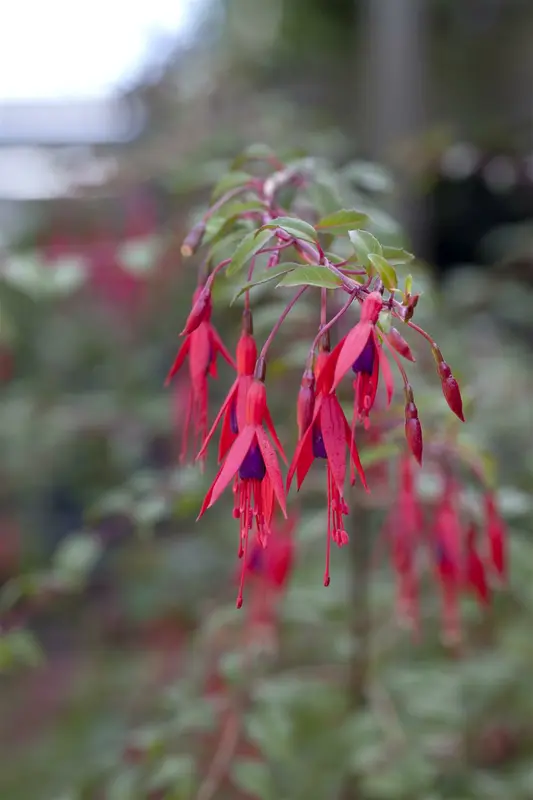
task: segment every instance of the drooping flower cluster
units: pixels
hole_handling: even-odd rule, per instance
[[[460,598],[469,593],[482,605],[489,604],[492,584],[505,580],[506,574],[505,543],[506,539],[505,525],[497,510],[493,490],[482,481],[482,502],[474,515],[464,502],[464,491],[445,449],[439,445],[431,465],[439,480],[440,489],[429,513],[425,515],[417,489],[417,483],[411,459],[406,454],[398,460],[397,494],[385,523],[384,533],[389,549],[391,566],[396,577],[397,612],[417,632],[419,628],[420,616],[419,602],[421,577],[426,573],[433,573],[440,589],[442,609],[442,631],[444,639],[449,642],[457,642],[460,638]]]
[[[398,325],[425,339],[432,349],[444,398],[452,412],[464,423],[463,405],[458,383],[433,338],[412,320],[420,296],[413,294],[410,274],[400,290],[395,265],[407,263],[413,257],[402,250],[383,247],[370,232],[361,230],[368,217],[350,208],[307,222],[279,205],[279,191],[290,185],[298,191],[312,179],[292,167],[276,164],[275,171],[261,177],[241,173],[215,190],[215,201],[185,239],[182,256],[190,256],[203,246],[208,248],[190,313],[182,333],[185,338],[167,378],[170,382],[188,359],[190,382],[189,402],[184,422],[183,457],[193,428],[197,458],[203,464],[217,428],[221,424],[218,458],[221,465],[200,509],[200,517],[212,507],[231,483],[234,496],[234,517],[239,520],[238,554],[242,564],[237,606],[243,603],[243,585],[250,568],[270,546],[270,531],[276,509],[287,517],[286,495],[295,479],[299,490],[314,461],[325,463],[327,510],[325,586],[330,582],[330,542],[342,547],[349,541],[344,520],[348,513],[347,484],[360,483],[366,492],[370,490],[358,450],[358,428],[365,432],[372,426],[381,386],[389,408],[395,393],[394,366],[403,382],[405,438],[409,455],[402,459],[395,523],[387,526],[397,580],[399,608],[413,621],[417,616],[418,579],[416,567],[423,520],[414,494],[411,458],[420,466],[423,459],[423,428],[405,365],[416,360]],[[285,483],[279,464],[287,461],[268,406],[265,382],[269,348],[288,314],[304,294],[313,292],[320,298],[317,331],[305,365],[297,401],[298,440]],[[484,601],[488,596],[485,563],[478,554],[474,528],[464,537],[451,510],[455,487],[448,481],[434,524],[435,567],[443,593],[447,628],[454,629],[457,598],[466,581]],[[248,267],[239,295],[244,294],[243,322],[234,362],[211,323],[213,282],[222,274],[234,275]],[[254,338],[250,297],[254,285],[273,281],[296,289],[259,352]],[[238,373],[208,432],[208,380],[216,376],[216,359],[219,354]],[[492,561],[503,575],[503,537],[493,501],[489,535]],[[243,233],[231,259],[217,260],[217,242],[234,233],[232,226]],[[353,411],[349,422],[336,395],[352,375]],[[347,234],[354,247],[353,257],[343,258],[329,251],[336,237]],[[359,306],[359,320],[350,324],[346,322],[355,306]],[[337,332],[338,344],[330,349],[330,334]]]

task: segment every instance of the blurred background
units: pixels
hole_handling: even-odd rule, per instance
[[[387,800],[533,800],[532,616],[533,342],[533,5],[527,0],[160,0],[74,5],[63,0],[5,2],[0,25],[0,609],[0,797],[13,800],[251,797]],[[382,239],[406,245],[419,259],[412,273],[424,291],[419,318],[435,337],[465,389],[469,424],[460,435],[498,465],[499,500],[511,534],[510,584],[484,616],[470,607],[466,610],[464,653],[451,655],[438,639],[439,607],[429,604],[421,643],[391,624],[393,601],[386,565],[371,578],[371,604],[362,635],[350,588],[348,556],[336,557],[334,581],[326,593],[321,586],[324,523],[322,495],[310,490],[300,510],[296,567],[280,613],[275,664],[260,685],[249,734],[270,769],[198,794],[204,763],[189,742],[217,733],[202,692],[189,678],[206,665],[205,630],[233,657],[242,621],[233,608],[235,535],[231,513],[193,524],[208,478],[178,464],[184,385],[162,389],[195,284],[195,264],[183,263],[179,249],[185,232],[236,155],[253,142],[263,142],[285,159],[309,153],[325,171],[350,167],[354,188],[372,206]],[[290,442],[295,418],[275,380],[293,381],[296,394],[305,344],[297,346],[306,308],[288,324],[295,348],[278,348],[272,367],[274,412]],[[221,288],[214,322],[231,349],[235,345],[239,313]],[[364,703],[349,688],[354,645],[364,641],[368,657]],[[378,532],[392,495],[384,488],[373,508],[360,508],[361,527]],[[419,357],[424,408],[440,404],[431,359]],[[280,306],[268,294],[261,296],[255,331],[262,342]],[[213,390],[213,407],[224,398],[231,377],[225,370]],[[235,659],[226,658],[224,677],[235,685]]]

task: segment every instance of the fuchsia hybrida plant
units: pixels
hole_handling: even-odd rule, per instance
[[[190,398],[183,431],[184,457],[191,426],[200,445],[197,458],[203,465],[217,426],[222,423],[218,455],[220,469],[205,497],[199,517],[215,504],[227,486],[233,485],[235,518],[239,520],[238,554],[242,564],[237,606],[242,606],[244,580],[249,570],[251,552],[258,565],[257,548],[268,549],[276,509],[287,518],[286,494],[295,478],[299,490],[314,460],[325,461],[328,517],[324,585],[330,585],[329,555],[332,540],[340,548],[349,541],[343,520],[348,513],[345,485],[359,482],[366,492],[370,490],[357,447],[357,430],[369,430],[381,384],[389,407],[395,392],[394,367],[399,372],[404,394],[405,455],[401,458],[398,497],[386,526],[393,566],[397,576],[399,609],[416,624],[417,604],[416,550],[421,538],[421,514],[414,491],[413,465],[423,465],[423,430],[407,369],[416,359],[399,329],[408,328],[431,348],[446,403],[459,420],[465,422],[460,387],[434,338],[413,321],[419,299],[408,274],[401,289],[395,266],[406,264],[414,257],[403,250],[384,246],[363,226],[372,224],[366,215],[354,209],[341,209],[323,216],[306,208],[306,220],[299,211],[298,196],[314,179],[304,168],[283,164],[272,156],[259,159],[257,174],[233,171],[216,187],[211,206],[187,235],[180,252],[187,258],[205,246],[208,251],[200,266],[198,284],[182,334],[184,341],[166,380],[170,381],[189,359]],[[267,402],[266,375],[270,347],[287,316],[305,294],[317,293],[317,330],[306,360],[297,401],[298,441],[284,485],[279,460],[287,462]],[[432,543],[436,573],[442,588],[446,630],[457,630],[456,603],[460,586],[471,589],[483,603],[488,600],[487,568],[477,549],[477,535],[473,526],[464,534],[451,502],[458,490],[453,478],[447,475],[441,504],[437,506]],[[211,323],[213,283],[224,274],[245,276],[237,295],[245,295],[242,328],[234,362]],[[259,351],[254,338],[251,299],[252,287],[269,282],[296,289]],[[216,360],[219,353],[238,374],[208,433],[208,383],[216,374]],[[489,489],[486,496],[490,563],[502,578],[504,574],[504,529]],[[353,414],[349,422],[336,395],[350,375],[353,386]],[[351,243],[351,254],[336,254],[333,247],[343,238]],[[233,256],[219,260],[220,243],[234,243]],[[342,327],[347,331],[332,350],[329,337]],[[296,196],[288,209],[280,199],[283,194]],[[353,307],[359,307],[359,321],[350,323]]]

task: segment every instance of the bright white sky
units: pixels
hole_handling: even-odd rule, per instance
[[[156,32],[167,34],[178,33],[185,37],[193,19],[204,4],[202,0],[94,0],[78,3],[73,0],[9,0],[2,4],[0,32],[0,101],[13,100],[101,97],[107,95],[143,63],[151,37]]]

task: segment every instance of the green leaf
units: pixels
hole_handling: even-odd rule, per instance
[[[314,286],[324,288],[337,288],[342,284],[341,280],[326,267],[316,266],[299,266],[286,275],[282,279],[277,285],[280,286],[298,286],[303,285]]]
[[[111,782],[107,789],[106,796],[108,800],[139,800],[140,796],[140,788],[139,790],[140,778],[139,769],[136,767],[130,767],[117,775]]]
[[[244,186],[253,180],[253,176],[248,173],[239,171],[230,172],[222,177],[215,187],[212,194],[212,199],[213,201],[219,198],[229,191],[238,187]]]
[[[149,784],[152,790],[172,789],[176,791],[178,787],[183,792],[187,792],[187,797],[191,789],[195,771],[194,760],[190,754],[183,754],[181,755],[173,755],[165,757],[158,765],[151,778]]]
[[[396,272],[394,268],[384,257],[374,253],[370,253],[368,256],[369,261],[374,268],[381,279],[386,289],[392,292],[396,288],[398,280]]]
[[[279,703],[265,703],[246,718],[245,724],[247,736],[251,741],[258,746],[262,755],[269,762],[283,758],[290,748],[292,732],[292,718],[288,710]]]
[[[412,292],[412,287],[413,279],[411,274],[408,274],[405,280],[405,286],[404,291],[406,295],[410,295]]]
[[[279,217],[262,227],[264,228],[281,228],[294,238],[297,238],[314,244],[317,240],[317,234],[312,225],[296,217]]]
[[[389,173],[381,166],[372,162],[358,161],[354,161],[347,165],[343,171],[345,177],[352,181],[359,187],[368,192],[377,193],[389,193],[393,191],[394,187],[393,181]]]
[[[59,546],[54,556],[54,569],[63,577],[75,581],[85,578],[94,567],[102,551],[102,546],[100,541],[95,535],[81,532],[67,537]]]
[[[250,259],[260,251],[273,235],[271,229],[262,229],[258,231],[253,231],[246,235],[236,249],[231,262],[226,271],[226,275],[230,276],[240,271]]]
[[[401,248],[385,246],[383,249],[383,255],[392,265],[399,265],[408,263],[414,260],[414,255]]]
[[[323,215],[334,213],[342,203],[340,194],[336,186],[321,180],[315,180],[310,183],[305,192],[310,201],[320,214]]]
[[[227,226],[231,229],[231,233],[228,233],[225,226],[214,238],[211,244],[208,257],[210,263],[215,264],[232,256],[245,235],[250,231],[250,227],[244,227],[244,221],[238,223],[239,227]],[[256,231],[252,227],[251,232]]]
[[[203,244],[210,243],[223,232],[228,232],[237,219],[243,214],[254,211],[264,211],[264,205],[258,200],[253,199],[245,202],[230,201],[222,206],[219,212],[207,220],[206,227],[202,241]]]
[[[392,324],[392,316],[391,311],[387,310],[381,312],[379,316],[378,325],[380,329],[383,333],[388,334],[390,331]]]
[[[35,667],[40,665],[43,660],[43,654],[36,640],[31,632],[23,630],[12,630],[5,634],[0,634],[0,673],[7,672],[20,667]]]
[[[276,159],[276,156],[274,152],[268,145],[261,143],[257,143],[249,146],[240,155],[236,157],[231,166],[232,171],[240,168],[249,161],[258,160],[265,160]]]
[[[252,288],[272,281],[302,266],[302,265],[294,262],[281,264],[277,267],[266,269],[258,273],[257,275],[252,281],[248,282],[241,287],[239,289],[232,299],[230,305],[232,305],[243,293]]]
[[[316,225],[316,229],[322,231],[328,231],[337,234],[344,234],[349,232],[350,230],[357,229],[368,222],[369,217],[365,214],[352,209],[343,209],[323,217]]]
[[[371,266],[369,255],[372,254],[382,255],[383,251],[382,247],[378,240],[368,231],[362,231],[356,230],[349,232],[349,237],[360,263],[367,268]]]
[[[240,759],[234,762],[231,771],[231,778],[236,786],[253,796],[262,800],[270,800],[273,796],[273,790],[270,772],[267,766],[263,763],[257,760],[245,759]]]

